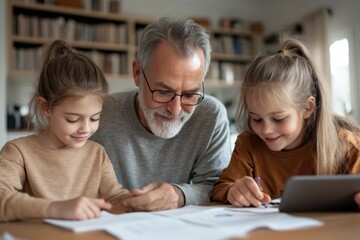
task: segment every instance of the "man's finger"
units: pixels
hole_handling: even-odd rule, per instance
[[[157,183],[151,183],[147,185],[146,185],[140,189],[144,192],[148,192],[153,190],[159,187],[159,184]]]

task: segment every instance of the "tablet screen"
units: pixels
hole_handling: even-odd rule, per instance
[[[360,192],[360,175],[334,175],[332,176],[294,176],[288,179],[281,200],[279,211],[284,212],[308,212],[331,211],[359,211],[359,207],[354,200],[354,195],[358,192]]]

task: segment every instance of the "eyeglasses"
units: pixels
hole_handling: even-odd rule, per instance
[[[161,103],[168,103],[172,101],[176,96],[180,96],[180,99],[182,104],[190,106],[194,106],[200,104],[201,102],[204,98],[204,84],[202,80],[202,90],[203,94],[202,95],[198,93],[193,93],[189,92],[189,93],[178,94],[170,90],[152,90],[148,82],[147,78],[143,69],[141,67],[141,70],[144,76],[146,82],[149,89],[152,94],[152,98],[154,102]]]

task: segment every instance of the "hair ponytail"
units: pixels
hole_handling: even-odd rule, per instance
[[[108,84],[102,72],[96,64],[89,57],[75,51],[65,42],[61,40],[55,40],[46,47],[43,53],[40,73],[34,95],[30,102],[30,111],[28,121],[29,127],[33,124],[36,131],[43,131],[47,126],[47,119],[42,114],[37,103],[37,99],[40,97],[44,98],[49,108],[53,107],[60,103],[64,99],[73,96],[79,96],[91,93],[103,97],[107,96],[108,88]]]
[[[273,54],[258,57],[252,64],[247,71],[241,87],[240,96],[240,102],[237,109],[236,118],[240,131],[247,129],[252,131],[246,103],[246,95],[251,91],[257,95],[264,103],[267,102],[277,100],[293,106],[301,110],[306,108],[307,99],[311,96],[315,98],[316,102],[315,110],[311,117],[305,120],[305,131],[307,140],[315,139],[316,143],[316,149],[315,154],[317,174],[323,175],[328,174],[334,174],[338,172],[344,161],[346,152],[346,145],[339,137],[339,132],[340,128],[345,128],[350,130],[359,132],[359,128],[349,120],[337,116],[333,113],[331,103],[331,91],[329,83],[330,79],[325,79],[321,76],[311,60],[309,52],[299,37],[284,35],[281,41],[280,50]],[[262,104],[259,99],[258,104]]]

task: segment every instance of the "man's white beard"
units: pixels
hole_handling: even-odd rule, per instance
[[[140,107],[140,111],[142,110],[145,118],[152,133],[158,137],[167,138],[171,138],[178,134],[182,128],[186,121],[188,121],[191,116],[193,112],[188,113],[182,110],[177,116],[170,114],[167,110],[163,109],[149,109],[145,103],[143,90],[144,86],[142,82],[139,87],[139,92],[138,94]],[[156,119],[157,114],[163,116],[167,118],[173,118],[178,120],[175,122],[160,121]]]

